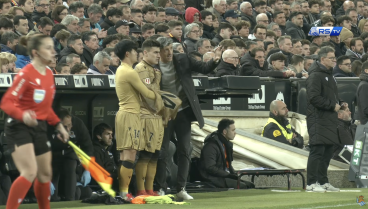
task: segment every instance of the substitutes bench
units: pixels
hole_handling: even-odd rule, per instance
[[[257,177],[261,175],[271,176],[278,175],[284,176],[285,175],[287,176],[288,186],[288,190],[291,190],[291,180],[290,175],[295,175],[295,176],[299,174],[302,178],[302,181],[303,189],[306,189],[305,182],[305,178],[303,174],[301,173],[307,171],[304,169],[291,169],[293,170],[285,169],[287,170],[279,169],[269,169],[267,170],[242,170],[236,171],[236,172],[238,176],[237,188],[239,189],[240,187],[241,177],[245,175],[251,176],[251,182],[254,183],[254,177],[257,176]]]

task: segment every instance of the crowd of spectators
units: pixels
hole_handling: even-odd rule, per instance
[[[228,75],[253,76],[282,78],[299,77],[309,77],[308,73],[315,61],[320,59],[319,52],[323,47],[333,48],[335,56],[330,59],[337,63],[333,68],[333,76],[338,77],[359,77],[361,73],[366,74],[362,67],[367,60],[368,40],[368,3],[363,0],[348,1],[312,0],[307,1],[261,0],[245,1],[239,0],[92,0],[0,0],[0,67],[2,73],[16,73],[31,61],[26,48],[28,39],[35,34],[44,34],[52,37],[57,55],[49,66],[55,74],[67,75],[72,74],[115,74],[120,62],[114,51],[115,44],[125,39],[133,40],[141,47],[145,40],[167,37],[172,39],[174,53],[185,53],[192,58],[205,62],[215,58],[216,53],[221,53],[221,61],[215,70],[205,75],[218,77]],[[55,194],[51,200],[59,200],[58,193],[59,177],[65,175],[79,182],[78,186],[85,187],[90,177],[82,170],[81,172],[61,173],[53,179]],[[339,36],[308,36],[311,27],[332,27],[339,26],[343,28]],[[70,196],[63,196],[67,200],[79,199],[82,194],[74,195],[76,188],[63,183],[63,190]],[[73,164],[53,162],[54,168],[63,171],[64,166],[77,166]],[[111,127],[105,126],[99,130],[99,137],[93,136],[98,142],[105,130],[110,133]],[[78,123],[77,119],[64,112],[65,122]],[[143,51],[138,49],[138,64],[143,58]],[[104,145],[94,142],[96,146],[108,147],[109,141]],[[86,149],[92,152],[92,140]]]
[[[0,18],[1,52],[6,52],[14,55],[5,54],[1,56],[1,72],[17,72],[31,61],[26,50],[27,39],[34,34],[43,33],[53,38],[57,55],[54,61],[49,67],[57,74],[115,74],[120,61],[114,53],[113,47],[122,39],[130,39],[137,42],[140,47],[146,39],[156,39],[161,36],[173,38],[174,53],[186,53],[197,60],[207,61],[215,56],[214,50],[217,46],[222,48],[223,58],[218,69],[207,75],[212,76],[234,75],[249,76],[267,76],[280,78],[299,77],[308,77],[308,70],[313,60],[317,60],[320,47],[329,46],[335,49],[337,63],[333,70],[334,77],[356,77],[360,75],[361,67],[368,57],[365,53],[368,47],[368,3],[363,0],[347,1],[311,0],[307,1],[259,0],[250,1],[234,0],[206,0],[202,1],[180,0],[162,0],[158,1],[140,0],[67,1],[39,0],[0,0]],[[324,27],[339,26],[343,27],[339,36],[308,36],[310,28],[319,26]],[[139,53],[139,63],[143,55]]]

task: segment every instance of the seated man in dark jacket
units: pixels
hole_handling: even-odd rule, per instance
[[[76,174],[76,170],[79,160],[76,155],[73,149],[67,144],[63,143],[55,137],[55,131],[52,127],[48,127],[48,133],[49,139],[51,143],[52,153],[52,162],[53,174],[52,183],[55,188],[55,192],[51,200],[58,200],[59,179],[64,177],[62,187],[63,187],[64,195],[65,200],[69,201],[75,199],[76,187],[77,183]],[[56,111],[58,116],[63,124],[69,132],[70,138],[69,140],[76,144],[78,146],[89,156],[93,156],[93,147],[91,139],[88,130],[82,120],[76,117],[71,115],[66,109],[61,109]],[[90,179],[90,175],[88,171],[85,171],[83,175],[85,181],[80,182],[85,186],[89,184]]]
[[[303,148],[304,142],[303,137],[292,128],[287,118],[288,116],[288,110],[286,105],[283,101],[277,100],[273,100],[270,105],[270,117],[262,132],[262,136],[275,140],[279,142],[294,146],[299,148]]]
[[[232,166],[233,156],[233,143],[229,140],[234,140],[236,132],[235,131],[235,125],[233,120],[226,119],[222,119],[218,125],[218,130],[210,134],[206,137],[204,142],[204,146],[201,152],[200,163],[200,168],[199,168],[201,176],[206,180],[210,182],[215,186],[219,188],[237,188],[237,182],[238,176],[236,175]],[[240,189],[254,188],[254,184],[248,182],[242,181],[240,185]]]
[[[353,145],[355,136],[355,132],[357,127],[356,125],[352,123],[351,113],[347,105],[343,106],[342,106],[338,112],[338,118],[337,129],[339,141],[339,144],[335,144],[334,147],[334,155],[333,159],[336,160],[347,163],[343,160],[338,156],[340,152],[341,152],[345,145]]]
[[[337,60],[336,65],[333,69],[333,76],[336,77],[355,77],[357,76],[353,73],[352,72],[351,61],[349,56],[343,55],[344,56],[340,56]]]
[[[227,75],[238,75],[238,69],[239,59],[238,55],[234,50],[230,49],[226,50],[225,50],[222,55],[222,59],[220,63],[217,68],[216,77],[219,77]]]
[[[112,147],[113,142],[112,140],[113,138],[112,133],[113,135],[112,129],[109,125],[104,123],[100,123],[94,128],[93,133],[93,146],[95,159],[97,163],[103,167],[106,171],[110,173],[110,174],[113,179],[113,189],[117,191],[118,191],[118,178],[117,167],[115,163]],[[93,180],[92,180],[92,184],[98,184]]]
[[[267,77],[284,78],[288,78],[294,76],[294,72],[292,71],[281,72],[281,71],[268,70],[268,64],[265,60],[265,52],[264,48],[256,47],[242,57],[240,62],[241,66],[240,71],[240,76],[252,76]]]

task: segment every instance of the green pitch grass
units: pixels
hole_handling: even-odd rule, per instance
[[[79,201],[67,202],[61,202],[51,203],[51,209],[58,209],[66,208],[75,209],[116,209],[120,208],[125,209],[137,208],[148,209],[172,209],[177,208],[190,209],[194,208],[215,209],[232,209],[239,208],[243,209],[248,208],[277,209],[286,208],[286,209],[299,208],[307,209],[318,208],[337,208],[341,209],[362,208],[356,202],[356,197],[362,195],[366,197],[365,199],[368,203],[368,189],[360,189],[362,192],[317,193],[307,193],[303,191],[292,193],[288,193],[272,192],[271,189],[254,189],[250,190],[233,190],[224,192],[204,193],[193,193],[194,200],[190,201],[191,205],[135,205],[131,204],[119,205],[104,205],[86,204]],[[38,209],[37,204],[26,204],[21,205],[20,209]],[[349,190],[358,190],[356,189],[346,189]],[[368,205],[364,205],[363,207],[368,207]],[[293,189],[297,190],[300,188],[295,188]]]

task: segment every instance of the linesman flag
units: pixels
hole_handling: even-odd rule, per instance
[[[112,187],[112,183],[113,181],[109,173],[96,162],[94,157],[90,157],[86,154],[77,146],[72,142],[68,140],[68,144],[72,147],[79,159],[80,159],[81,163],[86,170],[89,171],[93,179],[100,185],[103,190],[107,192],[110,196],[115,197],[115,191],[110,187]]]

